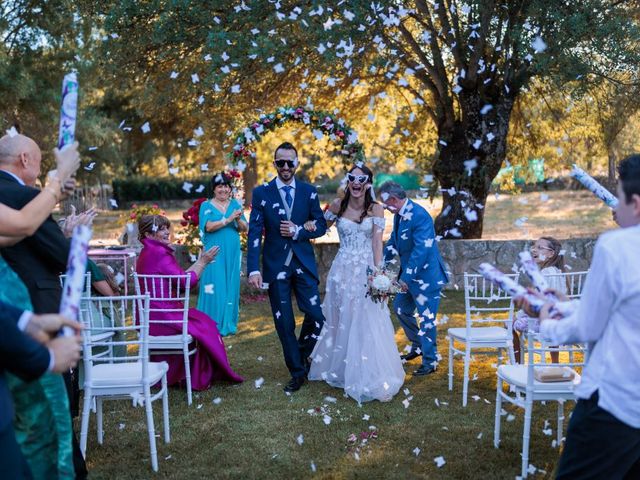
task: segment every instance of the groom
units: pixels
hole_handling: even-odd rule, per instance
[[[278,176],[269,183],[256,187],[253,191],[248,237],[247,267],[249,284],[255,288],[263,288],[263,281],[267,284],[275,326],[282,346],[286,364],[292,377],[284,389],[288,393],[298,391],[305,382],[310,364],[309,359],[324,322],[318,288],[319,281],[313,248],[309,240],[324,235],[327,228],[316,190],[313,186],[296,179],[294,175],[298,165],[297,151],[292,144],[285,142],[276,149],[273,162]],[[296,340],[294,315],[291,294],[295,294],[298,307],[305,314],[300,333]],[[315,220],[316,230],[311,233],[302,227],[309,220]],[[264,247],[262,253],[262,274],[259,269],[259,260],[264,231]]]
[[[424,208],[407,198],[405,191],[399,184],[389,181],[380,186],[380,196],[387,209],[394,213],[394,227],[384,253],[385,262],[391,261],[396,254],[400,256],[400,268],[399,281],[403,291],[395,297],[393,306],[407,337],[412,343],[411,351],[401,357],[408,361],[422,355],[422,365],[414,372],[415,376],[427,375],[434,372],[437,366],[436,329],[435,321],[440,299],[440,291],[448,281],[444,265],[435,240],[435,232],[432,218]],[[419,325],[414,315],[417,308]]]

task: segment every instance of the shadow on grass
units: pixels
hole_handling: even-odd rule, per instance
[[[173,388],[170,393],[171,444],[162,443],[160,403],[154,406],[160,470],[156,475],[151,470],[144,412],[141,408],[133,409],[130,402],[121,401],[105,403],[105,442],[101,447],[96,441],[95,416],[91,418],[87,459],[92,479],[161,478],[235,478],[250,479],[311,478],[444,478],[514,478],[520,471],[523,414],[522,410],[504,407],[516,416],[514,421],[503,421],[501,449],[493,448],[493,431],[495,400],[495,356],[477,356],[471,368],[470,397],[468,408],[461,407],[462,362],[456,360],[454,390],[449,392],[447,386],[447,327],[464,326],[464,301],[460,292],[451,292],[442,302],[440,313],[448,315],[448,323],[438,329],[439,352],[444,359],[436,373],[427,377],[412,378],[409,373],[418,366],[418,359],[406,366],[407,375],[404,387],[392,401],[387,403],[372,402],[359,406],[340,391],[320,382],[312,382],[290,397],[281,390],[288,376],[267,302],[242,305],[238,335],[224,339],[232,366],[247,379],[242,385],[218,384],[208,391],[195,393],[193,406],[187,407],[185,391]],[[550,446],[555,435],[547,436],[542,432],[545,419],[555,428],[555,405],[535,405],[532,425],[530,463],[547,472],[534,478],[550,477],[560,452]],[[357,449],[348,441],[349,435],[374,430],[379,434]],[[406,340],[400,327],[395,323],[398,346],[404,347]],[[441,455],[447,463],[437,468],[434,458]],[[260,388],[256,388],[255,379],[265,379]]]

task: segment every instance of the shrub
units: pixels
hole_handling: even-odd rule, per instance
[[[141,177],[137,176],[123,179],[117,179],[112,182],[113,188],[113,194],[119,205],[126,205],[136,201],[151,201],[156,202],[165,200],[188,199],[196,199],[210,194],[210,182],[211,176],[204,176],[190,179],[171,177],[158,178],[156,177]],[[184,189],[185,181],[193,185],[190,191]],[[198,192],[199,186],[204,186],[204,189]]]

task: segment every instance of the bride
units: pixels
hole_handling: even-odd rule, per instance
[[[382,237],[385,223],[382,206],[374,201],[372,190],[372,171],[361,164],[353,167],[348,173],[344,198],[334,200],[325,215],[329,225],[336,223],[340,241],[340,247],[330,269],[327,279],[323,311],[326,321],[311,356],[312,362],[308,378],[312,380],[322,380],[335,387],[344,388],[346,393],[360,403],[373,400],[388,401],[398,392],[404,381],[404,372],[395,341],[389,310],[386,304],[375,303],[366,296],[367,268],[383,262],[383,246]],[[313,229],[313,225],[306,224],[304,228]]]

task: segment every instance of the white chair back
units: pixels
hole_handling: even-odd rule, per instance
[[[474,326],[486,326],[490,324],[502,323],[509,333],[512,327],[514,308],[513,300],[509,294],[481,275],[479,274],[464,273],[464,279],[465,309],[466,319],[466,326],[468,330]],[[507,318],[495,318],[490,315],[495,313],[502,315],[506,313]],[[519,274],[508,274],[507,276],[517,282]]]
[[[188,315],[190,291],[190,275],[151,275],[134,273],[134,281],[137,295],[149,295],[150,300],[149,317],[149,324],[172,324],[181,329],[183,340],[188,337]]]
[[[85,379],[83,384],[91,386],[92,376],[92,368],[99,363],[131,363],[142,362],[142,377],[147,378],[149,356],[148,351],[149,295],[132,295],[133,296],[91,297],[83,298],[80,309],[80,317],[83,324],[83,362]],[[120,334],[115,337],[111,336],[107,337],[101,336],[102,329],[92,326],[101,323],[92,317],[97,314],[103,314],[113,318],[119,317],[123,320],[122,324],[113,327],[113,331]],[[112,348],[119,345],[125,348]]]
[[[91,296],[91,273],[86,271],[85,276],[85,286],[83,294],[83,297],[87,297]],[[65,284],[67,275],[62,273],[59,277],[60,284],[63,289]]]
[[[577,272],[566,272],[562,273],[545,275],[545,278],[551,288],[555,288],[566,294],[571,299],[580,299],[585,281],[588,271],[581,271]]]

